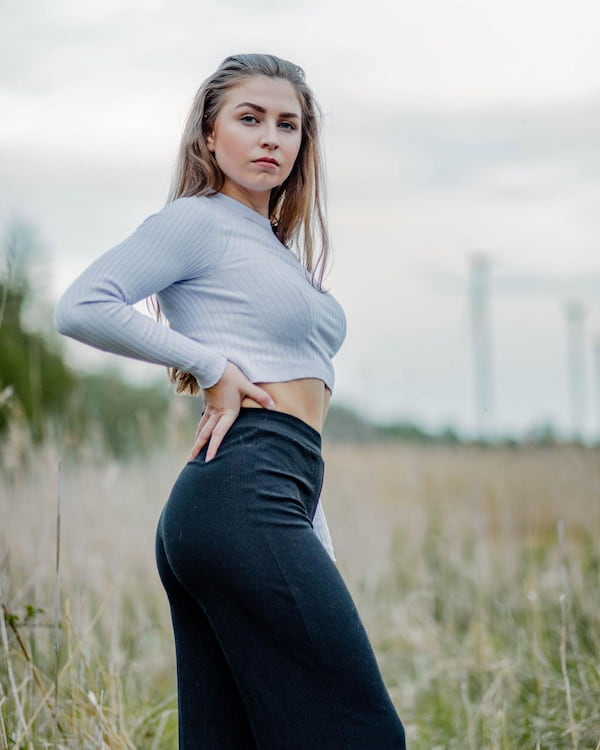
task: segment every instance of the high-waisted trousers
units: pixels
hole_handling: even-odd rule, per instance
[[[404,750],[404,731],[385,686],[363,624],[339,571],[312,530],[311,523],[321,490],[324,469],[320,434],[304,421],[285,413],[255,408],[242,408],[212,460],[205,463],[206,448],[182,469],[159,520],[156,543],[158,570],[169,599],[176,646],[180,750]]]

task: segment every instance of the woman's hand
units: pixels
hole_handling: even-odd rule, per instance
[[[195,458],[206,443],[210,441],[208,447],[205,461],[210,461],[215,455],[225,435],[239,414],[241,403],[245,396],[249,396],[264,407],[274,409],[275,403],[269,393],[255,385],[248,380],[234,363],[228,362],[220,379],[215,385],[203,390],[204,402],[204,411],[195,434],[195,440],[189,460]]]

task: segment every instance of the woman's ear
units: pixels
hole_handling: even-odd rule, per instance
[[[214,145],[214,130],[211,129],[209,133],[206,134],[206,143],[207,147],[210,152],[214,153],[215,148]]]

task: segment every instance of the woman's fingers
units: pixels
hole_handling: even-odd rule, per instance
[[[194,444],[188,460],[195,458],[211,436],[212,431],[218,419],[218,415],[205,413],[202,418],[199,424],[194,437]]]
[[[210,461],[215,455],[225,435],[235,420],[238,414],[229,412],[221,415],[212,431],[205,459],[206,462]]]
[[[209,442],[207,451],[205,461],[210,461],[215,456],[220,445],[225,435],[235,420],[237,414],[233,412],[229,411],[219,414],[213,412],[204,425],[200,426],[196,432],[195,441],[190,455],[188,460],[194,459],[199,453],[207,442]]]
[[[215,455],[225,435],[239,414],[241,402],[246,394],[266,409],[275,409],[276,405],[269,393],[249,381],[235,364],[228,362],[219,381],[209,388],[204,389],[205,410],[199,423],[194,439],[194,444],[189,460],[195,458],[209,440],[205,460],[210,461]]]
[[[276,405],[269,393],[261,388],[252,384],[253,385],[245,390],[246,394],[254,400],[261,404],[264,408],[271,409],[275,409]]]
[[[201,418],[196,429],[194,436],[194,440],[197,440],[200,433],[204,427],[211,417],[212,412],[205,408],[202,413]]]

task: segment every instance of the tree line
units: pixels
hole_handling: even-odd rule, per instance
[[[42,258],[33,228],[15,220],[4,234],[0,258],[3,267],[0,279],[0,440],[5,452],[17,432],[34,445],[49,439],[60,441],[67,455],[79,456],[83,446],[120,458],[127,458],[156,444],[162,433],[169,404],[169,389],[160,385],[134,385],[127,382],[115,367],[92,372],[76,371],[65,359],[62,341],[53,328],[53,306],[37,276],[42,266]]]

